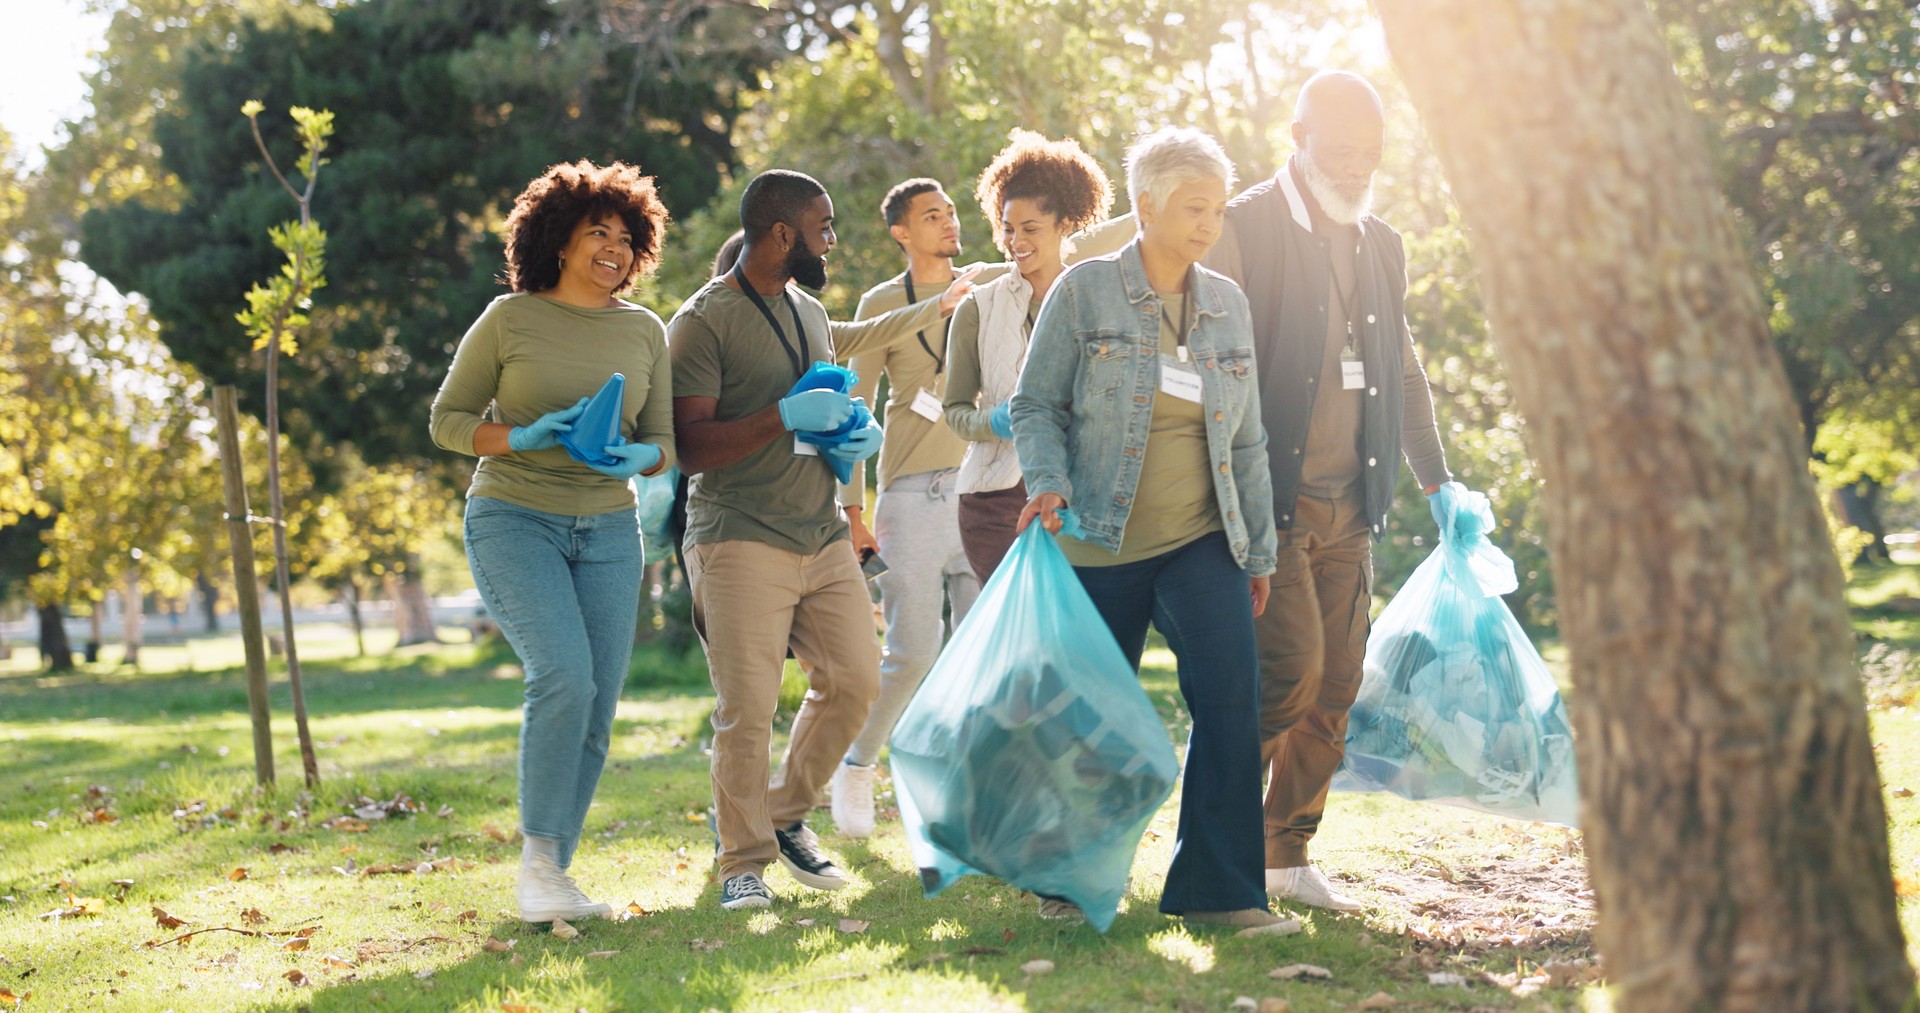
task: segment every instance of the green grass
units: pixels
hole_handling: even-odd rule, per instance
[[[1039,920],[1032,900],[994,880],[968,879],[933,901],[922,898],[896,819],[866,843],[823,836],[851,869],[852,886],[833,894],[804,891],[776,869],[772,910],[745,915],[718,910],[704,814],[710,795],[703,749],[711,704],[698,660],[643,646],[616,722],[613,753],[574,869],[592,894],[640,912],[624,920],[585,922],[572,942],[514,918],[514,767],[520,686],[515,660],[497,645],[458,645],[327,660],[302,647],[323,784],[304,791],[283,686],[274,697],[279,786],[254,788],[243,679],[238,671],[144,671],[101,665],[64,677],[0,671],[0,984],[34,1009],[837,1009],[1225,1010],[1237,996],[1288,998],[1296,1011],[1343,1010],[1381,990],[1413,1009],[1607,1010],[1603,988],[1581,982],[1572,961],[1591,957],[1591,906],[1577,833],[1377,796],[1334,796],[1315,859],[1370,907],[1363,917],[1296,910],[1307,931],[1281,939],[1186,927],[1154,910],[1172,841],[1178,796],[1159,813],[1138,853],[1130,895],[1110,934]],[[1909,705],[1875,714],[1898,877],[1920,884],[1920,798],[1895,797],[1895,787],[1920,788],[1920,715]],[[1167,654],[1150,652],[1144,682],[1179,741],[1186,731]],[[420,811],[369,822],[362,832],[325,827],[362,800],[389,801],[404,793]],[[1296,962],[1331,969],[1330,982],[1274,981],[1266,972]],[[282,933],[313,929],[306,950],[285,949],[286,936],[215,931],[152,948],[187,931],[226,928]],[[71,897],[101,901],[98,915],[43,920]],[[1559,977],[1528,997],[1509,990],[1553,963]],[[1901,909],[1909,940],[1920,940],[1920,900],[1908,895]],[[359,869],[438,862],[434,871],[368,875]],[[1428,985],[1428,973],[1462,973],[1471,987]],[[1024,973],[1034,959],[1053,961],[1052,974]],[[186,924],[159,928],[154,907]]]

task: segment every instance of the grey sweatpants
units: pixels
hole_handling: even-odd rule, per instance
[[[877,496],[873,531],[888,570],[875,579],[881,593],[886,632],[880,672],[880,691],[865,724],[846,756],[848,763],[873,765],[899,718],[930,669],[943,644],[947,631],[943,605],[950,601],[953,626],[957,627],[978,596],[979,585],[960,543],[954,470],[902,475]]]

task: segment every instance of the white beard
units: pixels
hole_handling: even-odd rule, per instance
[[[1328,218],[1341,225],[1355,225],[1370,212],[1372,195],[1372,175],[1356,179],[1344,179],[1331,176],[1319,168],[1303,147],[1297,153],[1307,188]]]

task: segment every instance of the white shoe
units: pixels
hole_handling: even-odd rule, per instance
[[[873,765],[863,766],[843,762],[837,766],[831,782],[831,814],[838,830],[845,837],[867,839],[875,830],[875,815],[873,795],[874,769]]]
[[[1266,869],[1265,874],[1267,895],[1276,899],[1296,901],[1307,905],[1335,911],[1352,912],[1363,910],[1363,906],[1351,898],[1336,891],[1322,873],[1309,865],[1284,869]]]
[[[516,888],[516,899],[522,920],[528,922],[547,922],[557,919],[572,921],[592,917],[609,917],[613,912],[609,905],[594,901],[582,892],[572,878],[545,856],[534,856],[524,859]]]

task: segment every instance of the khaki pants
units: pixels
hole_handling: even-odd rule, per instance
[[[1279,551],[1267,609],[1255,622],[1261,677],[1261,757],[1271,776],[1265,800],[1265,859],[1268,869],[1308,865],[1307,847],[1323,816],[1330,780],[1343,756],[1348,714],[1359,687],[1369,621],[1372,543],[1359,492],[1338,501],[1299,496],[1291,529],[1279,531]]]
[[[779,856],[773,830],[801,820],[815,803],[861,727],[878,692],[880,651],[867,584],[846,541],[835,541],[809,557],[754,541],[733,540],[689,546],[686,553],[694,625],[704,644],[716,697],[711,773],[720,846],[718,868],[722,879],[744,872],[760,872]],[[787,649],[813,663],[808,692],[793,725],[786,756],[769,781],[771,731]]]

